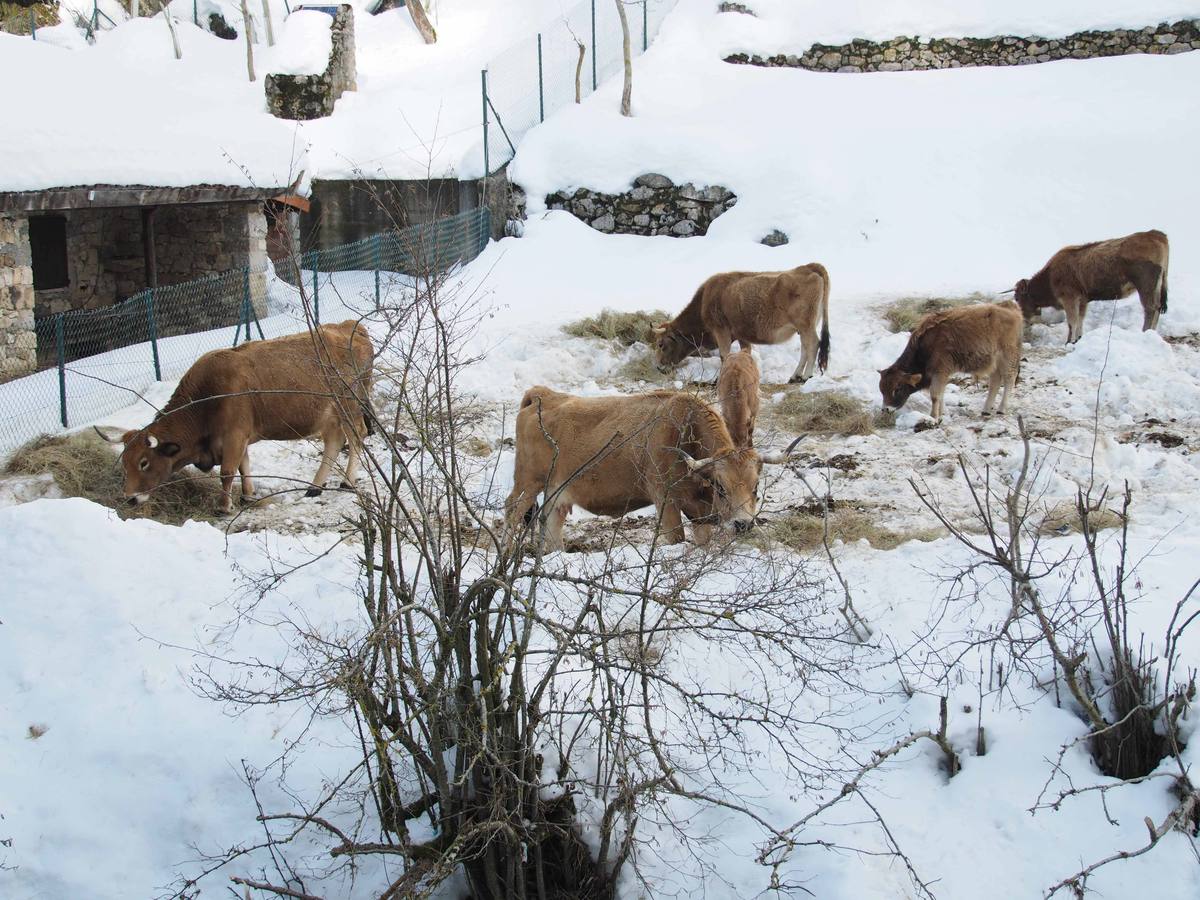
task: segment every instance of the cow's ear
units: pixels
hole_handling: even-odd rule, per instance
[[[909,384],[915,387],[919,385],[922,377],[920,373],[910,373],[907,378]]]
[[[173,457],[179,453],[181,448],[179,444],[172,442],[168,442],[159,445],[156,449],[159,454],[168,457]]]

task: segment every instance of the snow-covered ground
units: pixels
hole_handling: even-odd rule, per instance
[[[779,386],[795,365],[796,343],[763,348],[765,447],[791,439],[770,423],[769,410],[780,393],[840,389],[877,406],[877,369],[894,361],[906,338],[886,331],[878,307],[900,296],[993,293],[1030,274],[1060,245],[1158,226],[1172,239],[1170,308],[1156,333],[1142,334],[1137,299],[1092,305],[1081,342],[1066,348],[1062,319],[1034,326],[1014,401],[1055,470],[1044,478],[1046,504],[1069,498],[1087,480],[1135,490],[1130,557],[1139,561],[1133,626],[1158,641],[1173,606],[1196,578],[1200,527],[1189,514],[1200,499],[1200,231],[1193,148],[1200,136],[1196,91],[1200,54],[1056,63],[1012,69],[840,76],[729,66],[719,60],[730,49],[772,52],[811,13],[802,41],[966,29],[988,33],[1139,24],[1200,12],[1187,4],[942,4],[756,4],[762,21],[715,13],[711,4],[683,0],[635,71],[635,118],[618,117],[615,83],[531,133],[510,170],[533,201],[524,237],[495,242],[464,272],[465,288],[489,308],[472,346],[487,355],[461,381],[492,414],[478,427],[499,477],[488,498],[497,512],[512,475],[502,427],[531,383],[587,394],[640,390],[620,370],[644,345],[625,350],[561,334],[561,325],[604,308],[679,310],[704,276],[730,268],[775,269],[819,259],[832,272],[832,366],[803,388]],[[284,620],[326,628],[360,629],[353,578],[356,547],[347,541],[260,601],[255,576],[330,548],[350,498],[285,499],[238,522],[267,530],[227,535],[210,526],[127,521],[83,500],[31,499],[44,486],[22,482],[0,494],[0,639],[0,835],[0,895],[20,898],[153,896],[177,876],[199,872],[198,856],[261,837],[242,766],[263,770],[297,739],[302,749],[285,787],[302,795],[354,763],[356,750],[336,719],[311,718],[304,706],[240,710],[196,695],[192,669],[287,658],[299,637]],[[1081,736],[1084,725],[1037,684],[989,693],[973,654],[949,671],[950,738],[963,756],[964,771],[947,781],[931,748],[916,746],[871,775],[866,789],[915,867],[939,899],[1033,897],[1087,863],[1146,842],[1144,816],[1160,823],[1174,802],[1163,778],[1107,794],[1109,821],[1094,794],[1030,815],[1061,746]],[[893,431],[805,440],[801,473],[824,480],[823,460],[849,456],[854,464],[829,471],[833,496],[901,532],[934,525],[906,482],[922,478],[957,517],[966,510],[967,492],[953,465],[959,450],[1010,475],[1020,455],[1014,417],[981,420],[982,388],[964,383],[950,388],[943,427],[915,432],[929,401],[914,397]],[[1005,614],[1003,585],[985,586],[979,603],[943,606],[948,576],[972,560],[946,537],[883,551],[861,544],[837,547],[838,560],[881,647],[948,647]],[[733,188],[740,200],[702,239],[603,236],[565,214],[537,209],[544,192],[574,186],[619,190],[644,171]],[[674,812],[707,841],[708,881],[673,831],[647,818],[641,867],[653,890],[627,879],[622,896],[759,896],[770,875],[753,861],[764,835],[734,815],[677,801]],[[815,747],[861,759],[909,731],[936,726],[939,686],[906,668],[910,699],[887,652],[865,650],[846,716],[875,734],[863,747],[837,748],[819,727],[801,737]],[[836,900],[917,896],[896,859],[811,846],[796,851],[784,873],[816,896]],[[1195,898],[1200,874],[1189,837],[1173,832],[1147,855],[1105,868],[1088,885],[1104,897]],[[766,819],[790,824],[825,794],[800,788],[767,746],[751,745],[757,768],[728,778]],[[805,836],[875,852],[887,846],[868,813],[850,802]],[[255,447],[256,470],[274,474],[315,467],[316,448],[282,444]],[[752,659],[690,657],[682,640],[667,663],[682,672],[735,680]],[[307,886],[324,897],[372,897],[385,875],[367,866],[355,882],[314,880]],[[769,478],[763,507],[769,516],[808,497],[795,471]],[[1064,756],[1062,777],[1083,786],[1101,780],[1081,746]],[[716,374],[707,359],[680,369],[679,383]],[[271,778],[258,786],[265,807],[289,802]],[[568,537],[585,537],[600,523],[579,515],[568,524]],[[210,885],[267,864],[253,853],[241,868],[217,873]],[[756,243],[774,226],[792,237],[782,249]],[[144,424],[145,409],[127,408],[106,422]],[[976,721],[987,727],[988,753],[974,755]],[[1196,636],[1183,649],[1188,665],[1200,663]],[[1051,555],[1072,544],[1065,536],[1046,542]],[[564,565],[587,565],[589,554],[570,554]]]

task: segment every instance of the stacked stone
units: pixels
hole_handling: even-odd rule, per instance
[[[0,216],[0,382],[33,372],[36,367],[36,343],[33,278],[26,219]]]
[[[568,211],[600,232],[644,235],[667,235],[677,237],[704,235],[714,219],[736,204],[737,198],[730,190],[718,185],[697,188],[692,184],[676,185],[666,176],[654,172],[637,177],[632,190],[619,194],[607,194],[582,188],[569,193],[557,192],[546,197],[547,208]]]
[[[266,75],[265,91],[269,112],[276,117],[292,120],[310,120],[331,115],[336,101],[346,91],[356,90],[356,59],[353,12],[349,4],[338,5],[332,24],[332,47],[328,64],[322,73],[313,75],[289,75],[273,73]]]
[[[897,37],[883,43],[857,39],[845,45],[815,44],[802,55],[778,55],[767,57],[742,53],[727,57],[725,62],[772,67],[792,67],[818,71],[848,73],[939,69],[989,65],[996,66],[1025,65],[1072,58],[1079,59],[1135,54],[1175,54],[1200,49],[1200,22],[1186,20],[1137,30],[1086,31],[1055,39],[1032,37],[999,36],[988,38],[919,38]]]

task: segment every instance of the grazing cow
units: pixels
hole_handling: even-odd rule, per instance
[[[959,372],[989,377],[989,388],[982,415],[990,415],[997,392],[1003,387],[999,413],[1006,413],[1009,393],[1015,383],[1019,369],[1023,326],[1021,313],[1014,303],[963,306],[927,315],[916,325],[902,354],[891,366],[880,371],[880,390],[885,408],[897,409],[903,406],[911,394],[927,388],[931,397],[933,418],[940,421],[943,414],[943,393],[951,375]]]
[[[344,487],[353,482],[364,432],[370,434],[370,394],[374,348],[362,324],[350,321],[272,340],[248,342],[234,349],[212,351],[201,356],[184,375],[169,402],[150,425],[119,434],[116,430],[97,430],[107,441],[124,444],[122,459],[125,476],[125,495],[132,506],[140,503],[175,472],[192,463],[205,472],[219,464],[222,484],[221,512],[231,512],[233,474],[240,471],[243,502],[254,494],[247,447],[260,440],[293,440],[320,436],[324,443],[323,457],[308,496],[319,495],[343,444],[350,444]]]
[[[728,428],[735,447],[742,448],[752,447],[755,424],[759,408],[760,371],[749,347],[727,356],[723,362],[717,384],[717,395],[722,415]]]
[[[751,448],[736,449],[720,416],[710,406],[688,393],[660,390],[639,395],[579,398],[536,385],[525,393],[517,418],[514,486],[506,502],[506,521],[510,535],[533,521],[538,493],[543,493],[547,517],[546,549],[561,549],[563,524],[573,505],[595,514],[616,517],[653,504],[657,509],[666,542],[677,543],[684,541],[683,515],[694,523],[697,543],[707,542],[713,525],[731,525],[738,533],[750,530],[756,518],[758,480],[763,463],[784,463],[788,453],[761,455]]]
[[[803,383],[811,377],[816,365],[823,373],[827,367],[830,344],[828,303],[830,282],[826,269],[816,262],[786,271],[780,272],[730,272],[712,276],[701,285],[688,305],[673,321],[655,327],[655,356],[659,370],[666,371],[687,357],[717,347],[723,360],[730,353],[732,342],[737,339],[743,349],[755,344],[779,344],[799,333],[802,344],[801,359],[789,383]],[[818,339],[817,325],[819,318],[823,322]]]
[[[1081,336],[1087,304],[1092,301],[1122,299],[1137,291],[1144,311],[1143,331],[1154,329],[1161,313],[1168,309],[1167,277],[1169,249],[1168,237],[1160,231],[1152,230],[1120,238],[1066,247],[1054,254],[1042,269],[1031,278],[1018,281],[1014,289],[1014,297],[1028,322],[1044,307],[1059,307],[1065,311],[1068,325],[1067,343],[1075,343]]]

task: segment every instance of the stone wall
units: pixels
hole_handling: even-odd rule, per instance
[[[288,75],[273,73],[266,75],[265,91],[269,112],[279,118],[293,120],[309,120],[332,115],[335,103],[345,91],[356,91],[356,66],[353,9],[347,4],[338,5],[332,24],[332,47],[329,61],[323,73],[312,75]]]
[[[1025,65],[1072,58],[1079,59],[1135,54],[1174,54],[1200,49],[1200,21],[1186,21],[1134,30],[1086,31],[1055,39],[1032,37],[999,36],[987,38],[934,38],[898,37],[882,42],[856,40],[844,45],[815,44],[802,54],[765,57],[741,53],[726,57],[726,62],[772,67],[794,67],[817,71],[852,73],[879,71],[906,71],[981,66]]]
[[[697,188],[692,184],[676,185],[663,174],[650,173],[637,177],[631,190],[620,194],[607,194],[583,188],[570,192],[556,192],[546,197],[547,208],[566,210],[601,232],[644,235],[664,235],[683,237],[705,234],[712,221],[734,205],[738,199],[730,190],[718,185]]]
[[[36,367],[36,343],[34,315],[34,293],[27,223],[23,217],[0,217],[0,382],[32,372]]]

